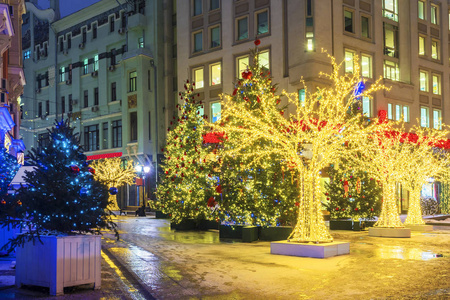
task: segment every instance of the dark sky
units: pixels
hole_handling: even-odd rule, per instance
[[[101,0],[60,0],[60,5],[61,17],[64,17],[75,12],[88,6]],[[40,7],[44,9],[49,7],[50,5],[50,1],[48,0],[38,0],[38,3]]]

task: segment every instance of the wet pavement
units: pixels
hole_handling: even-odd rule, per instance
[[[350,241],[350,255],[321,259],[293,257],[270,254],[270,242],[241,243],[220,241],[218,231],[212,230],[204,232],[179,232],[171,230],[169,220],[128,217],[118,217],[121,241],[117,242],[112,234],[106,233],[102,241],[102,289],[94,291],[90,288],[67,290],[64,297],[48,297],[43,290],[29,289],[19,289],[3,286],[1,266],[5,264],[0,261],[0,299],[218,299],[450,299],[450,226],[438,226],[431,232],[413,232],[410,239],[377,238],[368,236],[367,232],[331,231],[336,241]],[[10,277],[13,272],[6,270]]]

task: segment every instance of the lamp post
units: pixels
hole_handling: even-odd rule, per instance
[[[146,191],[146,173],[147,175],[150,171],[150,166],[146,166],[136,165],[135,168],[136,171],[139,176],[139,177],[143,178],[143,203],[145,207],[146,203],[147,202],[145,202],[147,198]]]

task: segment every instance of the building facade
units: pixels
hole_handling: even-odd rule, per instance
[[[164,38],[166,30],[171,32],[172,20],[171,1],[141,0],[131,1],[121,4],[114,0],[103,0],[66,17],[58,20],[58,1],[52,1],[53,14],[40,10],[32,2],[29,9],[31,13],[27,17],[28,26],[24,32],[24,63],[29,83],[24,90],[24,118],[22,124],[22,133],[27,147],[43,147],[49,139],[47,129],[53,125],[55,119],[70,118],[72,124],[80,135],[80,141],[89,160],[110,157],[121,157],[125,160],[131,160],[143,166],[152,166],[147,178],[147,190],[156,184],[156,167],[164,140],[166,115],[170,115],[170,104],[173,100],[172,69],[166,48],[171,48],[172,41]],[[129,186],[122,189],[120,207],[141,205],[143,200],[142,187]]]
[[[0,147],[5,148],[9,153],[17,158],[19,162],[23,164],[23,156],[25,148],[24,144],[21,138],[19,130],[21,122],[21,97],[25,83],[25,78],[22,66],[22,42],[21,38],[22,16],[25,12],[24,0],[0,1],[0,12],[2,20],[0,24],[0,51],[1,57],[0,64],[0,76],[1,80],[0,93]]]
[[[354,58],[358,57],[363,77],[369,84],[381,77],[384,85],[392,88],[388,91],[379,91],[371,98],[363,98],[363,112],[372,117],[385,113],[389,119],[407,121],[407,126],[418,125],[441,129],[442,122],[450,124],[450,112],[446,105],[450,98],[449,27],[450,6],[448,1],[411,0],[283,0],[279,1],[257,0],[224,1],[218,0],[177,1],[177,11],[186,13],[177,14],[178,58],[178,89],[182,90],[185,79],[194,81],[201,98],[205,103],[205,112],[213,122],[220,118],[219,94],[224,93],[232,94],[235,83],[250,61],[250,50],[254,48],[254,39],[260,39],[260,63],[269,69],[275,83],[289,92],[298,92],[301,99],[303,91],[302,78],[310,89],[327,84],[326,80],[318,77],[319,72],[331,72],[330,60],[323,50],[335,57],[338,62],[343,62],[343,72],[354,72]],[[407,210],[407,192],[399,188],[400,210]]]

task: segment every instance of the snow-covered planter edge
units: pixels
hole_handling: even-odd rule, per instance
[[[23,247],[16,247],[16,266],[15,283],[18,288],[24,285],[31,285],[49,287],[50,291],[50,295],[62,295],[65,287],[94,283],[94,289],[100,289],[101,285],[101,235],[75,235],[73,236],[41,236],[42,244],[36,239],[34,243],[31,241],[25,243]]]

